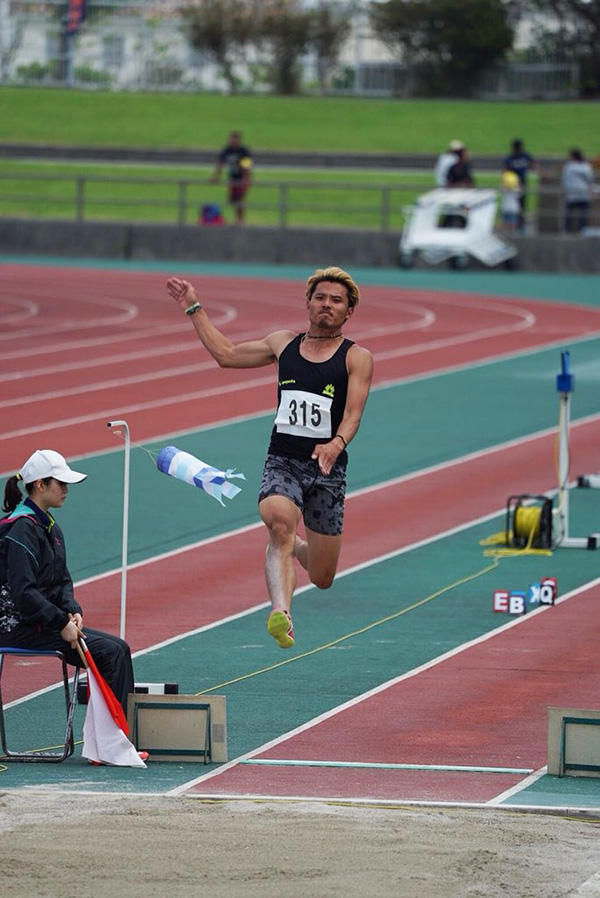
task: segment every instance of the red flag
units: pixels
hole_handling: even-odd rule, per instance
[[[82,755],[95,763],[117,766],[146,767],[144,760],[127,737],[128,729],[127,722],[121,706],[108,685],[99,673],[95,663],[83,639],[80,639],[80,644],[87,667],[88,689],[88,704],[83,731],[84,740]]]
[[[84,640],[80,639],[88,670],[88,700],[90,696],[90,671],[91,671],[102,694],[105,700],[112,717],[127,737],[129,734],[129,727],[122,707],[108,684],[99,672],[94,660]]]

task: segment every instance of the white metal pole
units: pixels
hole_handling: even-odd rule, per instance
[[[558,505],[562,542],[569,538],[569,450],[570,412],[570,392],[560,392],[559,397],[559,435],[558,458]]]
[[[125,638],[127,586],[128,542],[129,493],[130,469],[130,434],[128,425],[125,420],[108,422],[108,427],[111,429],[118,427],[123,429],[125,437],[124,472],[123,526],[122,529],[122,566],[121,589],[120,633],[119,634],[121,639]]]
[[[559,394],[559,428],[558,485],[559,517],[561,529],[561,533],[558,544],[561,548],[579,548],[596,549],[600,548],[600,534],[591,534],[587,537],[577,538],[569,537],[569,480],[570,458],[570,397],[574,389],[575,381],[574,375],[570,374],[570,355],[569,351],[562,351],[561,356],[561,372],[557,377],[557,390]]]

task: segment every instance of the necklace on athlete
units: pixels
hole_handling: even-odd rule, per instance
[[[317,340],[332,339],[336,339],[342,336],[342,332],[330,335],[313,335],[309,333],[305,333],[302,340],[309,339]]]

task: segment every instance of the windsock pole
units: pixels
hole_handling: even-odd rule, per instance
[[[128,537],[129,499],[130,465],[130,432],[127,422],[123,420],[109,421],[107,426],[116,433],[120,431],[113,428],[121,428],[124,434],[125,443],[124,464],[124,489],[123,512],[122,543],[121,599],[120,618],[120,627],[119,634],[121,639],[125,639],[126,606],[127,594]]]

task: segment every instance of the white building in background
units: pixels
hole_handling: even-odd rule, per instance
[[[49,0],[41,3],[34,0],[0,0],[0,74],[4,83],[50,83],[64,79],[65,54],[70,56],[73,81],[79,85],[122,88],[165,87],[195,82],[200,71],[206,68],[203,61],[186,40],[179,11],[181,4],[176,0],[157,2],[104,0],[100,3],[88,0],[88,16],[77,35],[66,46],[61,27],[61,15],[67,6],[64,0]],[[209,89],[216,86],[210,83],[201,85]]]
[[[215,64],[189,45],[180,11],[182,0],[88,0],[88,16],[77,36],[67,45],[61,35],[61,15],[66,7],[65,0],[0,0],[0,83],[31,84],[52,84],[63,83],[92,88],[225,91],[226,86]],[[388,48],[372,34],[368,20],[366,0],[357,5],[352,21],[352,31],[341,53],[333,87],[341,92],[379,96],[410,95],[411,67],[402,65]],[[564,97],[576,95],[577,67],[545,65],[533,70],[531,66],[491,75],[484,86],[489,97],[541,96]],[[250,51],[248,59],[240,61],[237,73],[244,89],[268,90],[257,76],[262,61],[258,52]],[[523,20],[519,24],[516,46],[524,47],[531,38],[533,21]],[[306,84],[316,84],[314,60],[309,55],[303,60]],[[310,6],[319,0],[305,0]]]

